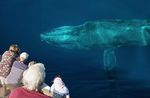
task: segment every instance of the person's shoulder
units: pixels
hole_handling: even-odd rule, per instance
[[[52,84],[50,88],[50,91],[53,92],[54,90],[54,84]]]
[[[33,93],[35,97],[38,98],[50,98],[50,97],[44,94],[42,94],[44,93],[40,91],[34,92],[36,91],[31,91],[32,95]]]
[[[5,50],[3,54],[6,54],[10,52],[7,50],[6,51]]]
[[[45,89],[49,91],[50,91],[50,89],[51,87],[45,83],[43,83],[43,86],[42,84],[41,89]]]
[[[13,56],[14,54],[14,53],[8,50],[7,50],[2,54],[4,55],[8,55],[11,56],[9,55]]]
[[[69,94],[69,90],[65,85],[64,90],[66,94]]]
[[[22,91],[24,89],[22,87],[18,87],[14,89],[13,89],[11,93],[15,93],[18,92],[18,93]]]
[[[15,60],[14,63],[19,63],[19,61]]]
[[[20,61],[15,60],[13,63],[13,66],[20,63],[18,62]]]
[[[10,93],[8,98],[19,98],[17,96],[21,94],[21,92],[22,88],[18,87],[18,88],[13,89]]]
[[[11,52],[7,50],[3,53],[7,52]]]

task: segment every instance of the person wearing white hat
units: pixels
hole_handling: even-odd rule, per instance
[[[51,90],[53,98],[70,98],[69,92],[68,88],[67,88],[62,80],[63,79],[59,76],[57,76],[56,78],[55,76],[53,83],[51,87]]]
[[[20,61],[24,62],[24,60],[26,60],[29,56],[29,54],[25,52],[22,52],[20,55]]]
[[[4,84],[16,84],[17,83],[18,84],[19,83],[21,79],[19,79],[23,76],[21,76],[25,69],[26,71],[27,67],[27,64],[26,66],[25,61],[28,59],[29,55],[29,54],[25,52],[22,52],[19,57],[19,59],[14,62],[12,66],[11,70],[9,74],[6,78],[6,83]]]

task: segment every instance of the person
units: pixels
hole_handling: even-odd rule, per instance
[[[3,81],[2,81],[4,77],[5,79],[10,72],[11,68],[11,67],[16,58],[17,58],[19,50],[20,50],[17,44],[14,44],[10,46],[8,51],[5,51],[2,56],[0,64],[0,80],[3,85]]]
[[[48,96],[51,96],[52,97],[51,93],[49,92],[50,90],[50,86],[45,83],[44,83],[39,87],[41,88],[39,88],[42,93]],[[32,65],[36,66],[34,64],[38,63],[35,61],[30,61],[28,64],[28,68],[32,66]],[[45,68],[42,69],[45,70]]]
[[[39,89],[42,83],[44,82],[45,78],[45,69],[44,64],[40,63],[37,63],[31,66],[26,70],[24,71],[23,76],[23,80],[22,78],[23,85],[22,87],[18,87],[11,91],[10,96],[9,94],[8,98],[52,98],[41,93]]]
[[[51,87],[51,90],[53,98],[70,98],[69,92],[68,88],[67,88],[62,80],[63,79],[59,76],[58,76],[54,78],[53,83]]]
[[[24,64],[24,63],[27,59],[29,55],[28,53],[24,52],[22,53],[21,53],[18,60],[14,61],[13,65],[12,66],[11,70],[8,76],[5,78],[4,83],[2,87],[0,87],[0,91],[4,92],[3,93],[3,95],[1,93],[1,96],[4,96],[8,95],[12,89],[17,88],[15,87],[21,86],[21,80],[23,71],[27,69],[27,65]]]
[[[27,69],[27,64],[26,66],[25,61],[28,59],[29,55],[29,54],[25,52],[22,52],[20,55],[18,60],[14,61],[13,65],[12,66],[11,70],[9,74],[6,78],[5,83],[6,87],[10,89],[8,90],[11,90],[15,88],[16,87],[21,86],[22,75],[25,70]]]
[[[10,72],[12,64],[15,60],[17,57],[20,50],[17,44],[12,44],[11,46],[10,44],[9,50],[5,51],[1,57],[0,66],[0,97],[2,95],[4,97],[3,95],[6,93],[3,91],[5,91],[5,87],[4,83],[6,78]]]

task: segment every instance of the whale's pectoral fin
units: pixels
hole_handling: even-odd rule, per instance
[[[113,69],[116,65],[116,57],[115,53],[114,48],[110,48],[112,49],[108,49],[104,50],[103,63],[104,61],[104,70],[107,70],[108,71]]]
[[[150,43],[150,26],[142,26],[141,29],[141,36],[142,42],[141,40],[142,44],[142,45],[146,46],[147,45]]]

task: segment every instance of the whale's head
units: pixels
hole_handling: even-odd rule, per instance
[[[70,26],[64,26],[62,27],[56,28],[54,29],[49,32],[42,33],[40,36],[42,41],[46,41],[47,43],[52,45],[55,46],[66,48],[70,49],[77,48],[81,48],[80,44],[78,42],[80,32],[75,32],[74,27]]]
[[[101,27],[103,26],[98,26],[101,24],[98,22],[86,22],[85,24],[76,26],[64,26],[52,29],[51,31],[43,33],[40,36],[42,41],[44,41],[51,45],[65,48],[72,49],[82,49],[86,50],[93,49],[97,49],[107,47],[112,47],[111,42],[113,37],[115,33],[112,31],[111,33],[110,30],[105,30]]]

